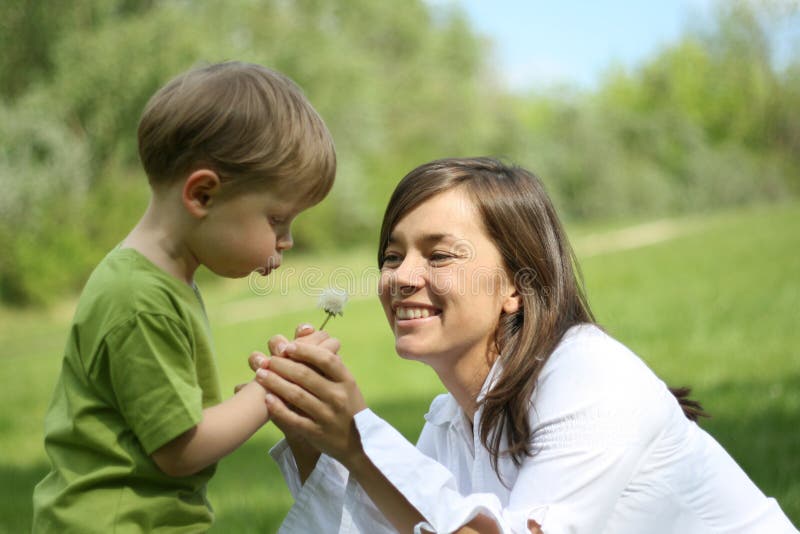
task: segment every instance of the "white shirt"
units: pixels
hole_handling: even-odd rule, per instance
[[[570,330],[544,366],[533,395],[529,416],[535,452],[517,468],[508,456],[499,459],[502,482],[492,468],[490,456],[452,396],[444,393],[433,401],[416,448],[368,408],[354,416],[366,455],[426,519],[414,531],[452,532],[480,513],[495,519],[502,533],[527,533],[528,518],[537,521],[545,534],[588,533],[635,534],[767,533],[772,534],[797,533],[774,499],[765,497],[720,445],[685,416],[671,392],[636,355],[593,325],[581,325]],[[279,531],[288,533],[329,532],[395,532],[355,480],[349,479],[347,469],[324,454],[303,486],[288,445],[282,441],[270,451],[279,465],[296,501]],[[487,379],[484,391],[491,385],[496,367]],[[476,429],[480,418],[480,410],[473,418]]]

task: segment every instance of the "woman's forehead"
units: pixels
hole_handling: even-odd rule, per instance
[[[436,195],[418,205],[399,219],[392,229],[389,236],[389,242],[411,239],[429,241],[442,241],[463,239],[480,234],[485,235],[484,227],[480,213],[469,195],[459,187]]]

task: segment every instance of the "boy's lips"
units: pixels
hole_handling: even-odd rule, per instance
[[[264,267],[260,267],[255,271],[264,276],[268,276],[272,271],[276,269],[281,265],[281,261],[273,261],[271,258]]]

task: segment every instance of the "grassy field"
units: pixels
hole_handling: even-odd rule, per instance
[[[594,234],[592,227],[573,230],[592,305],[601,324],[642,356],[655,371],[671,385],[690,385],[713,417],[702,424],[728,450],[765,493],[775,497],[796,525],[800,521],[800,376],[800,204],[789,204],[665,222],[672,232],[653,233],[650,240],[619,239],[619,234]],[[254,348],[263,348],[271,333],[290,333],[299,321],[321,322],[323,316],[304,287],[323,287],[331,277],[341,284],[353,279],[355,295],[342,318],[336,318],[327,329],[343,341],[343,354],[360,383],[370,406],[414,440],[431,397],[442,390],[434,374],[422,365],[404,361],[394,355],[390,333],[374,293],[373,251],[356,251],[317,259],[288,257],[269,289],[238,280],[206,285],[204,291],[215,338],[224,390],[249,379],[246,357]],[[60,364],[60,356],[74,302],[66,302],[46,312],[0,310],[0,515],[0,532],[29,532],[32,488],[48,469],[42,445],[42,421]],[[209,491],[217,513],[216,532],[274,532],[292,501],[266,451],[280,436],[269,424],[237,452],[222,461]]]

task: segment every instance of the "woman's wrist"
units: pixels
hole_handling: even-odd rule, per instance
[[[320,456],[320,452],[308,443],[305,439],[292,435],[286,435],[286,440],[292,452],[301,482],[304,483],[312,473]]]
[[[359,443],[358,449],[347,455],[340,460],[342,464],[352,475],[356,480],[361,481],[364,476],[370,476],[377,469]]]

